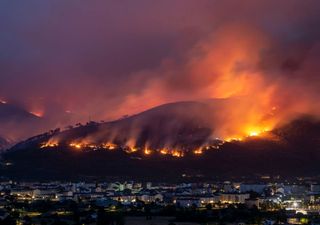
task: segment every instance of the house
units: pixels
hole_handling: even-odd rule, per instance
[[[217,195],[206,195],[208,196],[203,195],[205,196],[200,196],[199,200],[200,199],[201,206],[204,206],[210,204],[218,203],[220,199],[221,198]]]
[[[221,193],[220,196],[220,200],[222,203],[235,204],[244,204],[246,199],[249,199],[250,195],[246,193]]]

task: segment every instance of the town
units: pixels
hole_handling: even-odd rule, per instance
[[[7,180],[3,179],[0,183],[0,224],[97,224],[136,225],[151,224],[155,225],[204,224],[312,224],[320,224],[320,184],[315,178],[299,178],[288,180],[273,179],[268,176],[263,176],[257,181],[228,181],[169,183],[158,183],[133,181],[111,182],[62,182],[58,181],[44,182],[26,182]]]

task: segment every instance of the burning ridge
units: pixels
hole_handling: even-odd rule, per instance
[[[226,142],[237,142],[258,136],[271,137],[271,133],[267,131],[263,130],[252,131],[245,136],[225,137],[218,137],[214,135],[216,129],[213,123],[214,117],[218,117],[219,110],[225,103],[225,101],[219,100],[208,102],[179,102],[162,105],[133,116],[115,121],[102,123],[90,122],[85,125],[78,124],[74,127],[70,126],[68,130],[61,131],[58,129],[47,133],[35,139],[35,145],[43,150],[58,149],[64,148],[79,151],[92,151],[103,150],[114,151],[118,150],[123,151],[129,154],[134,153],[145,155],[151,155],[156,154],[177,157],[182,157],[187,154],[200,155],[209,150],[218,150]]]

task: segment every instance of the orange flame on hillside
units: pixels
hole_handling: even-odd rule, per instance
[[[71,147],[75,147],[73,148],[79,149],[83,148],[83,144],[81,143],[75,142],[73,142],[68,145]]]
[[[115,150],[118,146],[115,144],[109,142],[104,144],[103,143],[102,147],[109,150]]]
[[[144,154],[147,155],[148,155],[152,154],[152,150],[148,148],[145,148],[144,150]]]
[[[193,151],[195,155],[199,155],[203,154],[203,149],[202,148],[198,148]]]
[[[59,142],[56,140],[48,140],[50,141],[41,144],[40,148],[47,148],[58,147],[59,146]]]

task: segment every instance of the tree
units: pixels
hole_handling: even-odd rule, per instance
[[[145,205],[144,211],[145,209],[146,220],[151,220],[152,219],[151,212],[151,208],[149,204]]]
[[[206,207],[207,210],[212,210],[212,204],[207,204]]]
[[[24,223],[22,224],[27,225],[31,225],[32,223],[32,221],[30,217],[29,216],[25,216],[24,219]]]

